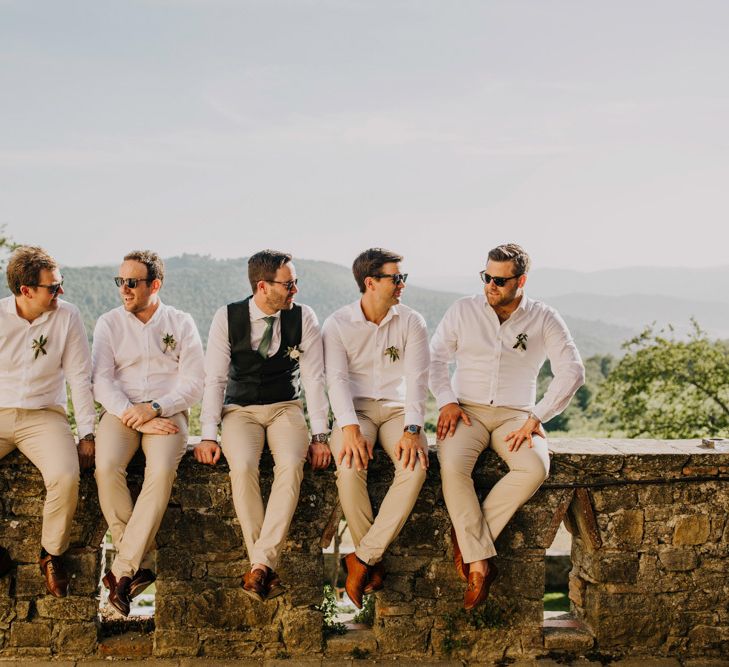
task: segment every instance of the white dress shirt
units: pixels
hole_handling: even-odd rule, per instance
[[[152,401],[158,402],[162,409],[161,416],[171,416],[188,409],[201,399],[204,379],[203,351],[198,331],[191,315],[161,303],[148,322],[144,323],[121,306],[104,314],[97,320],[92,349],[94,397],[107,411],[118,417],[134,404]],[[163,342],[168,335],[174,339],[174,347]]]
[[[66,409],[67,400],[65,381],[70,385],[79,437],[93,433],[96,415],[91,390],[91,361],[88,343],[81,316],[78,307],[59,299],[57,309],[43,313],[31,323],[17,314],[15,296],[0,299],[0,407],[7,408],[38,409],[58,406]],[[43,347],[47,354],[39,352],[36,358],[33,346],[34,340],[39,342],[42,335],[47,341]]]
[[[201,430],[203,439],[216,440],[218,427],[220,423],[231,360],[227,306],[222,306],[215,314],[210,328],[205,359],[205,390],[202,403]],[[312,308],[298,303],[302,311],[302,335],[299,362],[301,376],[312,433],[319,434],[328,432],[328,403],[325,390],[323,351],[318,320]],[[257,350],[267,325],[264,318],[269,316],[261,310],[251,297],[249,305],[251,349]],[[276,354],[281,344],[281,320],[279,311],[274,316],[272,340],[267,354],[269,358]]]
[[[446,404],[460,401],[532,411],[541,422],[547,421],[565,409],[573,395],[584,382],[584,368],[578,351],[564,321],[552,307],[523,295],[519,306],[502,325],[483,294],[459,299],[447,310],[431,341],[430,386],[439,408]],[[543,398],[535,405],[538,373],[546,358],[550,360],[553,378]],[[525,349],[516,346],[518,334],[526,334]],[[449,377],[449,365],[454,359],[456,366],[452,381]]]
[[[405,406],[405,424],[423,426],[427,392],[429,357],[427,329],[424,317],[407,306],[400,304],[392,307],[379,325],[366,320],[359,300],[334,312],[325,322],[323,328],[326,373],[330,400],[338,426],[359,424],[352,399],[365,398],[402,402]],[[400,358],[393,360],[386,350],[395,347]]]

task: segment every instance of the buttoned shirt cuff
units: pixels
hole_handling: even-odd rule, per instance
[[[445,392],[439,395],[437,399],[436,404],[439,410],[444,406],[450,403],[459,403],[458,399],[455,393],[451,391],[452,392]]]
[[[338,427],[342,428],[349,425],[355,425],[359,426],[359,420],[354,410],[346,413],[340,417],[337,417],[336,422]]]
[[[86,421],[82,422],[77,422],[77,431],[79,439],[84,437],[89,434],[94,434],[95,421]]]
[[[422,428],[424,424],[424,418],[423,414],[416,411],[406,411],[404,419],[404,425],[414,425],[419,426]]]
[[[329,432],[328,422],[325,420],[311,420],[311,429],[312,435],[327,433]]]
[[[217,441],[218,431],[217,424],[203,424],[201,427],[201,439],[206,440],[210,440]]]
[[[538,405],[533,408],[531,412],[539,419],[542,424],[550,419],[555,415],[550,415],[548,411],[545,410]]]

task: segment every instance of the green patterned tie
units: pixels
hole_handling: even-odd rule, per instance
[[[262,358],[267,359],[268,353],[273,337],[273,324],[276,317],[270,316],[263,318],[267,325],[262,337],[258,350],[258,352]]]

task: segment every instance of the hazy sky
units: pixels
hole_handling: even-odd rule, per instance
[[[115,262],[131,248],[151,247],[167,257],[185,252],[237,258],[266,246],[286,249],[301,257],[349,263],[361,249],[380,244],[402,252],[411,275],[460,275],[478,270],[489,247],[510,239],[525,244],[537,266],[585,269],[635,265],[712,265],[729,264],[729,2],[693,0],[559,1],[169,0],[65,1],[0,0],[0,221],[14,240],[41,244],[67,265]]]

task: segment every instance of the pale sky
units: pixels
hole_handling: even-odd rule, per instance
[[[264,247],[284,248],[300,258],[329,260],[347,265],[364,248],[381,245],[403,253],[413,281],[433,284],[433,277],[471,274],[480,268],[489,247],[514,239],[530,250],[535,266],[586,270],[635,265],[700,266],[729,264],[729,3],[722,1],[551,1],[177,0],[64,1],[0,0],[0,223],[14,240],[43,245],[66,266],[117,262],[130,248],[149,247],[167,257],[187,252],[239,258]]]

